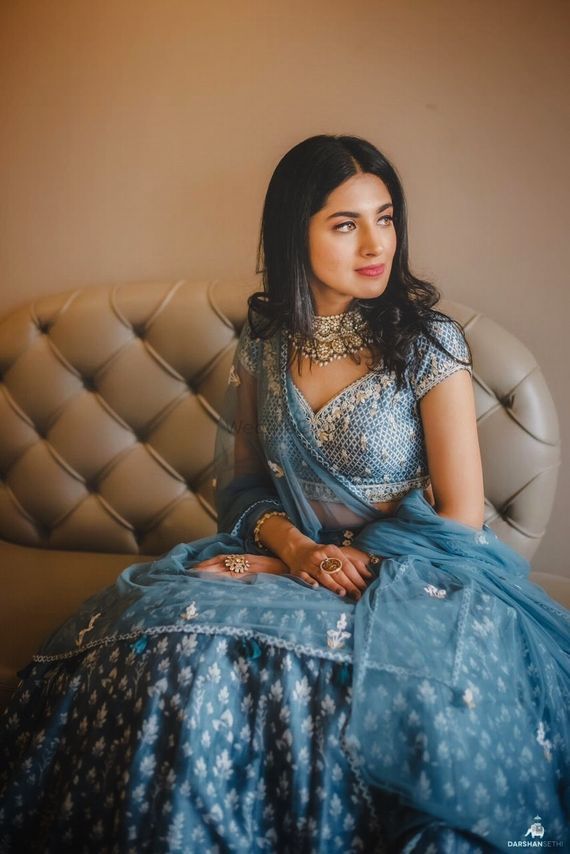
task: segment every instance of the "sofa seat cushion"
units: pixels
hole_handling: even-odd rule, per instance
[[[26,665],[47,637],[77,609],[83,601],[99,590],[114,582],[122,570],[133,563],[153,560],[157,556],[35,549],[0,540],[0,706],[4,706],[9,695],[18,682],[17,671]]]

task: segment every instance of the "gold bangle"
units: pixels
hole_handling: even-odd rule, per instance
[[[254,540],[257,547],[261,549],[268,551],[269,549],[261,543],[260,536],[260,531],[261,527],[266,520],[272,516],[280,516],[287,517],[287,514],[283,511],[269,511],[261,515],[256,524],[254,530]]]

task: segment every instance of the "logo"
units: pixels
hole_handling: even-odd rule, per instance
[[[538,837],[542,839],[544,835],[544,828],[541,823],[541,816],[535,816],[533,822],[530,826],[525,835],[526,838],[531,833],[532,839]]]
[[[527,847],[542,848],[563,847],[564,843],[559,841],[544,839],[545,833],[545,829],[540,816],[536,814],[521,840],[517,841],[509,840],[507,844],[508,847]]]

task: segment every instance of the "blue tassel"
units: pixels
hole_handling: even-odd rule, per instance
[[[350,678],[351,674],[348,664],[344,663],[340,668],[339,673],[339,683],[344,686],[347,686],[350,682]]]
[[[137,639],[137,641],[132,644],[131,643],[131,647],[135,653],[138,655],[143,653],[148,643],[148,636],[145,635]]]
[[[255,640],[251,640],[250,643],[252,651],[249,657],[254,660],[260,657],[261,653],[261,649],[259,645]]]
[[[240,641],[240,646],[243,656],[251,660],[254,660],[260,657],[261,653],[261,649],[259,645],[255,640],[251,639],[245,639]]]

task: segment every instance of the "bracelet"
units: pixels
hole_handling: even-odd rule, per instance
[[[280,516],[287,517],[286,513],[282,511],[270,511],[262,514],[258,520],[255,526],[254,531],[254,540],[257,547],[264,550],[269,551],[269,549],[261,543],[260,538],[260,531],[261,527],[266,520],[272,516]]]

